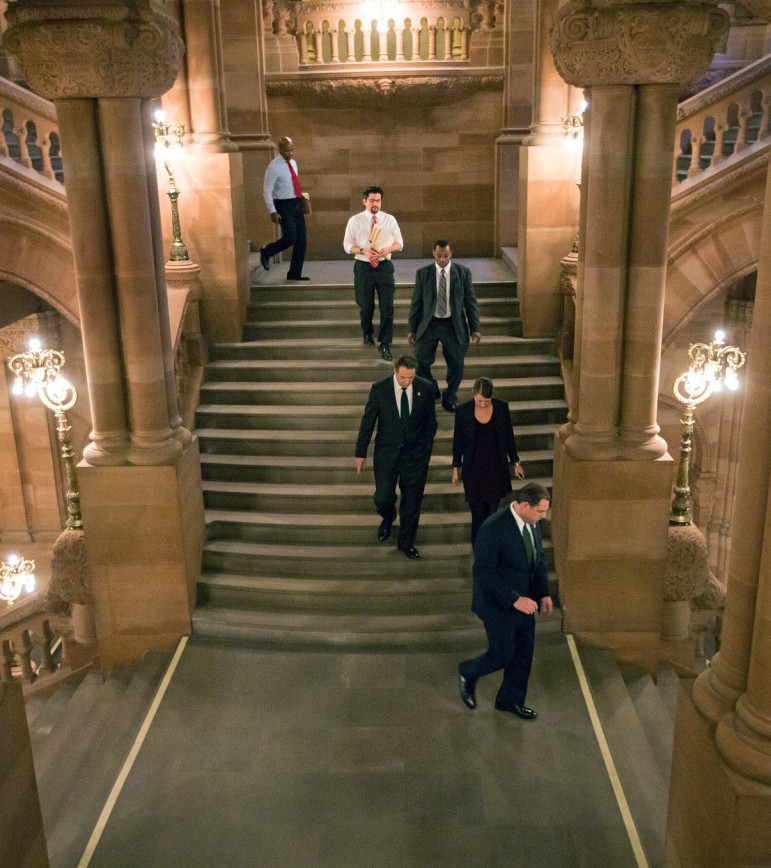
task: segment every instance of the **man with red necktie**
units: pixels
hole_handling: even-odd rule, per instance
[[[355,256],[354,275],[355,300],[360,310],[360,322],[365,346],[374,344],[373,319],[375,304],[375,293],[377,293],[380,316],[378,339],[380,355],[386,361],[392,361],[390,347],[393,335],[394,297],[395,292],[394,269],[391,259],[391,254],[402,249],[403,240],[396,218],[381,210],[383,190],[376,186],[369,186],[363,192],[364,210],[349,219],[344,236],[344,251]]]
[[[293,157],[293,141],[288,137],[282,137],[278,143],[279,155],[271,161],[265,171],[263,189],[264,199],[273,223],[280,225],[282,238],[260,248],[260,263],[266,271],[270,269],[271,258],[288,247],[292,247],[292,256],[287,277],[291,281],[306,281],[310,278],[302,274],[306,250],[306,227],[303,206],[302,190],[298,175],[297,164]]]

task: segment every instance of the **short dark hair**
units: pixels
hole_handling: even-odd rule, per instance
[[[374,193],[383,196],[383,189],[378,186],[369,186],[364,189],[362,196],[363,199],[367,199],[370,194]]]
[[[418,366],[418,360],[413,354],[403,354],[396,359],[394,363],[394,371],[398,370],[400,367],[404,367],[410,370],[417,370]]]
[[[542,500],[546,500],[550,502],[551,498],[549,491],[543,486],[538,483],[530,482],[515,492],[515,500],[519,503],[526,503],[532,507],[538,506]]]
[[[450,248],[451,246],[449,241],[445,239],[437,239],[434,243],[432,250],[434,250],[437,248]]]
[[[493,397],[494,388],[492,380],[486,377],[479,377],[474,383],[472,389],[472,395],[480,395],[485,399],[489,399]]]

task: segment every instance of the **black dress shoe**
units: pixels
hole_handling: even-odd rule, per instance
[[[442,399],[442,406],[447,412],[454,413],[457,408],[457,402],[454,400],[446,400]]]
[[[496,710],[507,712],[511,713],[520,718],[526,720],[531,720],[537,718],[537,712],[527,706],[521,705],[505,705],[496,701],[495,706]]]
[[[392,361],[392,356],[390,350],[390,345],[386,344],[380,344],[379,348],[379,352],[382,358],[387,361]]]
[[[374,345],[375,342],[372,334],[365,334],[363,337],[363,341],[364,345]]]
[[[476,708],[475,685],[476,682],[467,679],[463,676],[459,675],[460,696],[463,702],[468,708],[472,710]]]
[[[399,546],[399,550],[409,559],[415,559],[419,558],[419,553],[417,549],[411,546],[404,548]]]
[[[287,280],[292,281],[309,281],[310,277],[306,276],[302,275],[304,276],[295,277],[287,275]]]
[[[269,271],[271,262],[270,257],[264,250],[264,248],[260,248],[260,263],[264,270]]]
[[[378,541],[382,543],[389,539],[391,535],[391,531],[393,520],[383,519],[380,525],[378,533]]]

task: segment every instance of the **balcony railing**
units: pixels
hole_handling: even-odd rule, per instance
[[[50,102],[5,79],[0,78],[0,108],[2,112],[2,134],[0,138],[0,156],[12,159],[52,180],[64,183],[64,168],[55,109]]]
[[[733,155],[742,151],[771,134],[771,54],[749,65],[740,71],[682,103],[678,108],[673,175],[673,183],[695,177]]]

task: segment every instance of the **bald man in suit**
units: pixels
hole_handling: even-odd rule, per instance
[[[389,538],[396,515],[396,486],[398,481],[401,494],[399,513],[400,522],[397,546],[408,559],[417,559],[419,555],[414,543],[437,423],[431,383],[416,376],[417,359],[410,355],[402,355],[395,361],[393,375],[372,385],[360,425],[355,452],[357,475],[365,469],[367,450],[376,425],[377,429],[374,454],[375,492],[374,499],[376,510],[382,519],[377,539],[383,543]]]

